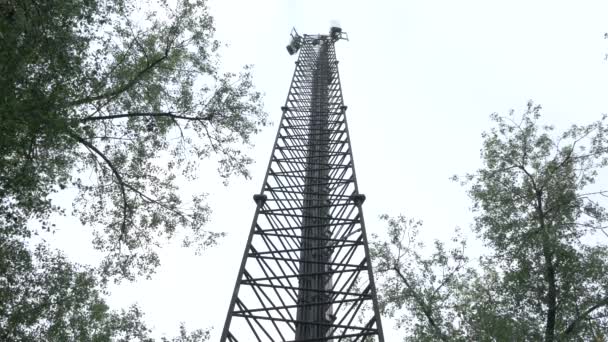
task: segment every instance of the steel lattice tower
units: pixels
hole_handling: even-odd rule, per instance
[[[342,95],[334,46],[335,42],[346,35],[338,28],[332,28],[329,35],[292,35],[293,39],[288,49],[292,54],[300,49],[291,85],[283,112],[261,193],[253,197],[257,205],[222,336],[220,342],[305,341],[384,342],[362,211],[365,196],[358,192],[350,141]]]

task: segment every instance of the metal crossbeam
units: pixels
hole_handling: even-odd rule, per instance
[[[346,117],[346,107],[343,102],[334,44],[340,35],[336,35],[333,28],[331,35],[312,35],[296,36],[299,55],[269,163],[261,194],[254,196],[257,206],[222,336],[220,342],[270,342],[289,341],[384,342],[361,205],[365,198],[358,190]]]

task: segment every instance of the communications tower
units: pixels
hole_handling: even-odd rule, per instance
[[[328,35],[300,35],[293,29],[291,42],[287,47],[289,54],[299,54],[265,177],[260,194],[253,196],[257,205],[220,342],[276,342],[291,341],[384,342],[362,210],[365,197],[358,190],[342,93],[334,44],[347,36],[339,27],[332,27]]]

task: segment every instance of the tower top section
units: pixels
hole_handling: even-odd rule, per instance
[[[329,34],[324,35],[322,34],[308,35],[310,34],[299,35],[295,28],[292,28],[291,34],[291,39],[290,43],[286,47],[289,54],[292,55],[296,53],[300,48],[303,44],[308,44],[317,45],[323,42],[329,41],[334,42],[344,39],[344,40],[348,40],[348,36],[346,32],[343,32],[341,27],[337,26],[331,26]]]

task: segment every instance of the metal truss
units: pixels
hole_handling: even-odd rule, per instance
[[[304,35],[291,85],[280,123],[261,193],[254,196],[257,206],[220,342],[291,341],[384,342],[362,211],[365,198],[358,190],[343,101],[334,46],[337,37],[329,35]]]

